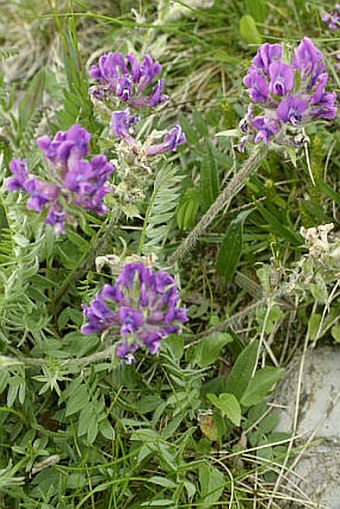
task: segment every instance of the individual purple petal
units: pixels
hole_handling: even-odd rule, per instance
[[[325,88],[328,80],[328,73],[323,73],[317,78],[316,82],[316,86],[315,91],[311,98],[311,104],[317,104],[321,99],[325,92]]]
[[[125,110],[121,111],[116,111],[112,113],[110,126],[113,131],[114,135],[132,144],[136,143],[133,137],[134,131],[133,125],[137,123],[141,118],[130,114],[130,109],[126,108]]]
[[[243,80],[244,85],[248,88],[247,92],[252,100],[259,103],[265,103],[268,99],[268,94],[269,90],[268,88],[268,84],[265,78],[259,70],[254,67],[250,67],[247,74]]]
[[[253,64],[260,69],[261,69],[267,74],[269,70],[269,66],[273,61],[281,59],[283,52],[283,46],[280,44],[275,44],[263,43],[259,48],[256,55],[253,59]]]
[[[251,102],[248,106],[246,115],[245,116],[239,123],[239,127],[244,134],[248,133],[251,127],[253,118],[254,118],[254,106]]]
[[[64,223],[67,215],[66,213],[61,207],[58,203],[54,203],[48,208],[48,213],[45,219],[46,223],[52,225],[55,233],[59,233],[61,234],[65,233]]]
[[[147,150],[146,155],[150,157],[161,154],[165,152],[172,151],[176,151],[178,145],[185,144],[186,140],[185,136],[181,128],[178,124],[168,130],[164,137],[164,141],[162,143],[158,144],[152,146]]]
[[[279,130],[279,125],[276,119],[269,118],[268,116],[258,116],[253,120],[252,124],[256,132],[254,140],[255,143],[258,143],[263,140],[265,144],[269,143],[271,137],[276,134]]]
[[[317,77],[325,68],[323,60],[322,52],[316,48],[312,41],[308,37],[304,37],[297,48],[294,51],[293,63],[293,67],[301,72],[302,80],[309,76],[314,82]]]
[[[134,309],[130,307],[126,307],[122,306],[119,311],[119,316],[122,326],[120,330],[122,336],[134,332],[142,326],[143,320],[143,316],[140,311]]]
[[[140,78],[138,84],[138,92],[140,93],[145,87],[151,83],[154,79],[162,70],[162,68],[159,62],[154,62],[150,55],[145,55],[143,59],[142,63],[140,67]]]
[[[269,74],[270,78],[269,87],[269,92],[276,95],[280,96],[284,96],[293,89],[294,76],[294,72],[290,65],[283,63],[279,61],[275,61],[269,65]]]
[[[141,73],[142,73],[140,65],[139,66],[137,59],[132,55],[127,53],[126,58],[130,65],[131,69],[131,73],[132,79],[134,83],[138,83],[141,77]]]
[[[26,160],[15,159],[10,161],[9,166],[10,171],[14,176],[8,179],[6,186],[9,191],[13,191],[24,190],[24,185],[28,177],[28,170]]]
[[[296,96],[289,96],[282,100],[277,109],[277,114],[279,119],[283,122],[289,122],[295,125],[301,122],[302,120],[303,113],[305,113],[307,109],[308,105],[307,101]]]
[[[95,296],[92,302],[88,305],[82,305],[84,315],[89,322],[82,326],[81,331],[84,335],[95,333],[100,333],[109,328],[117,322],[117,314],[111,311],[105,302],[101,292]]]
[[[166,103],[169,99],[169,96],[162,94],[162,91],[164,87],[165,80],[161,78],[158,82],[153,88],[149,97],[149,105],[153,107]]]
[[[34,210],[37,212],[41,212],[45,204],[52,202],[56,200],[60,192],[59,188],[52,184],[38,180],[40,179],[30,178],[24,184],[24,190],[31,196],[27,202],[26,206],[28,210]]]
[[[332,120],[336,118],[337,111],[336,104],[336,93],[334,92],[324,93],[318,103],[314,105],[311,109],[311,114],[312,118],[321,119]]]
[[[118,98],[123,101],[127,102],[131,99],[133,92],[133,85],[132,81],[130,77],[126,75],[122,75],[124,76],[118,78],[116,83],[115,92]]]
[[[127,365],[131,365],[135,360],[134,354],[139,348],[139,346],[135,343],[121,342],[116,344],[115,355],[118,359],[120,359],[124,360]]]

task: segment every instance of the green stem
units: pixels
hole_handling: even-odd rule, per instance
[[[113,228],[117,223],[121,214],[121,210],[117,210],[111,213],[111,217],[102,224],[94,240],[89,247],[82,255],[76,268],[72,270],[65,280],[63,286],[59,289],[54,298],[56,303],[65,294],[72,282],[80,278],[92,265],[95,257],[99,255],[100,251],[108,249],[107,244]]]
[[[259,149],[254,151],[252,155],[247,159],[238,173],[232,177],[230,181],[198,223],[167,261],[167,265],[171,266],[183,258],[186,253],[190,250],[201,235],[205,232],[207,228],[220,211],[228,207],[231,201],[240,191],[243,187],[246,179],[259,165],[267,152]]]
[[[76,359],[69,359],[64,361],[60,363],[60,367],[81,367],[103,361],[107,359],[111,359],[114,355],[115,351],[115,346],[111,345],[104,350],[91,355]],[[49,358],[30,358],[25,357],[21,358],[22,359],[6,356],[0,356],[0,367],[7,367],[18,366],[35,367],[48,366]]]

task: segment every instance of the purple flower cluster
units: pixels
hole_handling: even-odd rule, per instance
[[[89,76],[101,84],[92,88],[90,93],[100,100],[112,96],[127,104],[126,109],[112,112],[110,127],[115,137],[119,138],[130,145],[134,153],[140,152],[135,137],[135,126],[140,120],[140,116],[131,115],[130,108],[140,110],[144,108],[155,107],[168,101],[169,97],[163,94],[165,79],[160,79],[153,85],[154,80],[161,72],[162,68],[159,62],[154,62],[150,55],[145,55],[140,65],[134,55],[128,54],[125,57],[119,52],[114,53],[110,52],[101,56],[97,65],[90,66]],[[176,125],[166,131],[162,142],[149,146],[142,151],[148,158],[170,151],[176,151],[177,146],[185,143],[186,139],[179,125]]]
[[[328,27],[332,30],[336,30],[340,28],[340,4],[336,3],[333,10],[331,12],[323,14],[321,20],[327,23],[328,23]]]
[[[169,273],[160,271],[156,273],[141,263],[131,263],[124,266],[114,286],[105,285],[89,305],[83,305],[83,312],[88,322],[83,325],[81,330],[83,334],[101,333],[107,330],[114,334],[120,334],[124,340],[116,344],[116,356],[130,363],[134,360],[133,354],[141,347],[147,348],[154,355],[159,349],[161,339],[172,333],[179,333],[180,329],[179,324],[187,321],[186,309],[178,306],[179,296],[175,281]]]
[[[49,172],[49,181],[41,180],[35,177],[30,177],[25,160],[14,159],[10,163],[9,167],[13,176],[7,180],[7,190],[12,191],[23,190],[30,195],[26,205],[28,210],[33,210],[39,213],[46,207],[47,211],[45,222],[52,225],[55,232],[64,233],[64,222],[69,218],[64,206],[71,205],[93,211],[100,215],[106,213],[107,209],[102,200],[111,191],[106,185],[108,176],[113,172],[114,168],[103,155],[96,155],[89,161],[82,158],[88,154],[88,146],[91,136],[86,130],[75,124],[66,132],[59,131],[52,140],[49,136],[43,136],[37,139],[37,144],[43,152],[46,159]]]
[[[164,79],[158,80],[155,85],[150,88],[155,79],[161,72],[162,68],[159,62],[154,62],[150,55],[145,55],[140,65],[134,55],[128,54],[124,57],[120,52],[114,53],[110,52],[101,56],[97,65],[90,66],[89,74],[91,78],[101,84],[92,88],[91,93],[97,98],[102,99],[109,95],[113,95],[119,100],[135,108],[155,107],[168,101],[169,97],[162,93],[164,86]]]
[[[133,150],[138,152],[137,143],[133,136],[135,132],[133,125],[141,119],[132,115],[127,107],[124,111],[117,111],[112,113],[111,122],[110,126],[115,136],[118,137],[131,145]],[[185,136],[179,124],[177,124],[166,131],[162,142],[148,147],[145,152],[147,157],[152,157],[167,152],[175,152],[178,146],[186,142]]]
[[[262,141],[267,145],[272,138],[279,144],[284,144],[287,140],[287,128],[301,126],[312,119],[334,119],[336,115],[336,92],[326,92],[325,89],[328,79],[322,54],[308,37],[304,37],[294,52],[292,59],[288,64],[285,58],[283,45],[266,43],[260,46],[253,60],[243,81],[252,102],[249,106],[247,114],[240,124],[240,128],[245,135],[240,142],[240,149],[242,152],[247,141],[258,143]]]

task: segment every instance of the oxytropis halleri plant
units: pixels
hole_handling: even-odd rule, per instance
[[[155,354],[159,349],[161,340],[170,334],[180,332],[180,324],[187,321],[186,308],[178,307],[179,296],[175,281],[171,275],[162,271],[155,272],[141,263],[131,263],[124,266],[114,286],[105,285],[89,305],[83,305],[83,310],[87,321],[82,328],[83,334],[101,333],[105,332],[113,338],[120,336],[122,340],[117,343],[115,351],[116,358],[124,359],[128,363],[134,362],[134,353],[141,347],[148,350],[151,354]]]
[[[322,53],[308,37],[304,37],[292,54],[281,44],[272,44],[266,43],[260,46],[253,60],[243,81],[249,96],[252,101],[249,105],[247,114],[240,124],[240,129],[245,134],[240,143],[239,147],[242,152],[248,142],[257,144],[263,141],[267,146],[271,141],[279,145],[295,146],[301,143],[301,129],[310,121],[316,119],[332,120],[336,115],[336,94],[325,90],[328,78]]]
[[[108,210],[102,200],[110,191],[107,182],[108,176],[116,169],[108,161],[104,155],[96,155],[89,160],[83,159],[89,152],[89,143],[91,136],[87,130],[75,124],[67,132],[59,131],[52,140],[48,135],[37,138],[37,144],[44,154],[47,170],[45,180],[30,175],[26,160],[15,159],[10,162],[9,168],[13,176],[7,180],[7,190],[12,191],[18,191],[22,190],[28,194],[29,198],[26,205],[27,209],[45,213],[45,222],[51,225],[56,233],[64,233],[64,223],[75,223],[75,207],[94,212],[100,215],[105,214]]]

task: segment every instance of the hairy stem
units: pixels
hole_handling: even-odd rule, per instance
[[[98,233],[87,250],[85,250],[79,261],[79,263],[75,269],[68,275],[64,282],[63,286],[59,289],[54,298],[56,303],[60,299],[61,299],[68,289],[72,282],[78,280],[86,271],[90,269],[94,261],[95,257],[99,255],[101,250],[105,251],[108,247],[108,243],[113,227],[117,224],[121,214],[121,211],[113,211],[111,217],[101,227]]]
[[[262,150],[255,150],[253,154],[247,159],[238,173],[232,177],[230,181],[198,223],[167,261],[167,265],[170,266],[181,260],[186,253],[190,250],[198,239],[206,230],[209,225],[222,209],[228,207],[231,201],[243,187],[245,179],[258,167],[266,152]]]
[[[60,367],[79,367],[88,365],[100,362],[113,357],[115,352],[115,346],[111,345],[102,351],[93,353],[94,354],[80,358],[74,359],[69,359],[64,361],[60,363]],[[6,356],[0,356],[0,367],[7,367],[19,365],[23,366],[32,367],[40,367],[44,365],[48,365],[48,358],[32,358],[26,357],[22,358],[18,358]]]

